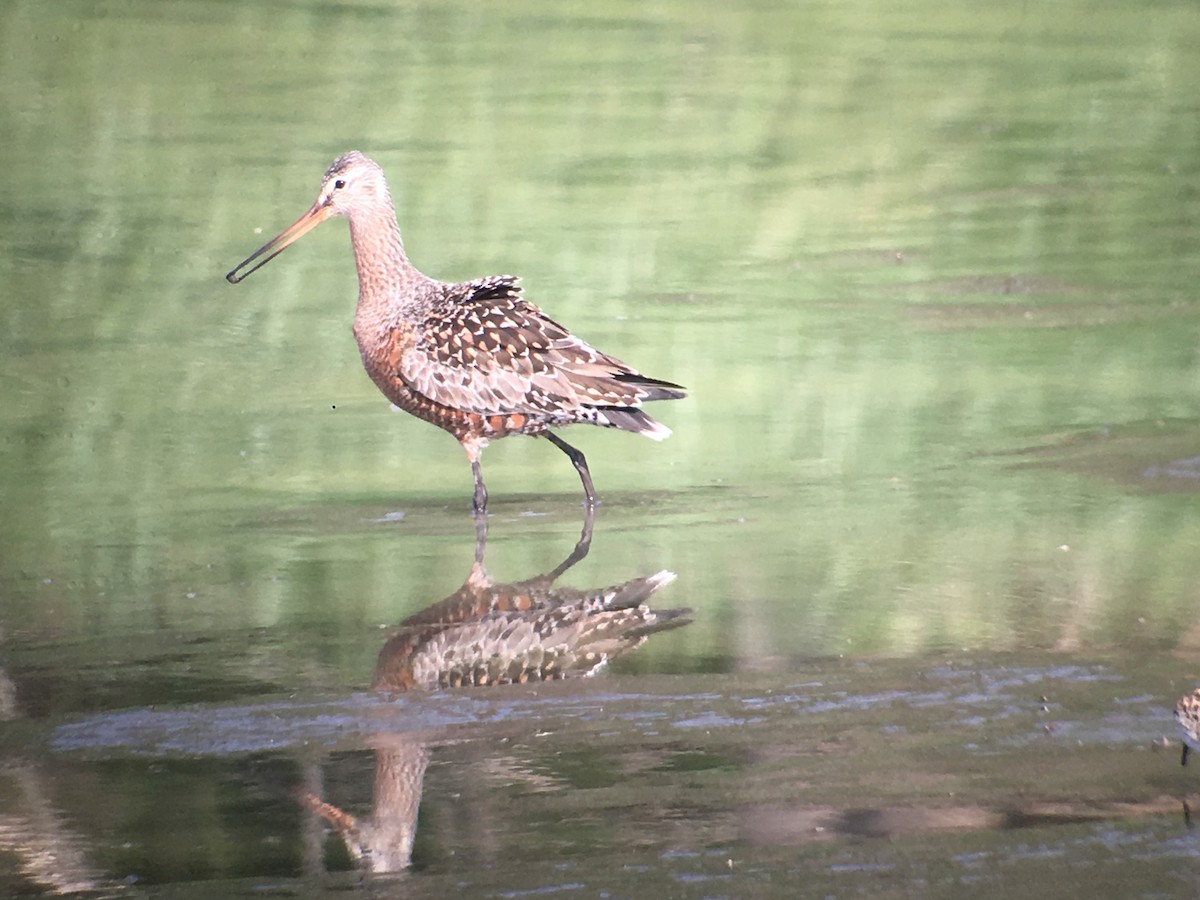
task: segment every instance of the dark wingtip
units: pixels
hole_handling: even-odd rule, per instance
[[[682,399],[687,396],[687,389],[680,385],[670,382],[645,376],[638,373],[622,373],[614,376],[614,380],[639,388],[645,392],[644,400],[649,401]]]

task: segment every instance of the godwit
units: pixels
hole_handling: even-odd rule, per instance
[[[568,456],[581,478],[588,507],[594,506],[596,498],[585,456],[549,429],[579,423],[627,430],[660,441],[671,431],[641,410],[643,402],[683,398],[686,390],[677,385],[651,378],[582,341],[521,296],[516,277],[504,275],[451,284],[428,277],[412,265],[405,252],[383,169],[365,155],[353,150],[336,159],[325,174],[316,201],[303,216],[225,275],[231,283],[239,282],[324,220],[339,215],[348,219],[360,288],[353,329],[365,370],[384,395],[398,407],[449,432],[460,442],[471,464],[474,481],[473,508],[476,516],[486,511],[487,494],[480,467],[481,453],[490,441],[514,434],[544,436]]]
[[[1187,764],[1190,749],[1200,751],[1200,687],[1194,691],[1180,698],[1175,708],[1175,717],[1182,742],[1181,765]]]

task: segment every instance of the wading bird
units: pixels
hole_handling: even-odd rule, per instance
[[[1175,708],[1175,717],[1182,742],[1181,764],[1186,766],[1190,749],[1200,751],[1200,687],[1194,691],[1180,698]]]
[[[490,441],[518,433],[545,437],[566,454],[580,476],[588,507],[595,506],[595,493],[584,454],[552,432],[552,428],[581,423],[625,430],[662,441],[671,431],[641,410],[644,401],[680,399],[686,395],[681,386],[649,377],[580,340],[521,296],[516,277],[505,275],[447,284],[421,273],[406,256],[384,172],[375,162],[355,150],[337,158],[326,172],[314,205],[298,220],[225,275],[232,284],[241,281],[325,219],[338,215],[348,219],[359,282],[359,294],[353,329],[365,369],[378,388],[396,406],[453,434],[466,452],[474,478],[473,510],[478,515],[485,512],[487,496],[480,465],[481,453]]]

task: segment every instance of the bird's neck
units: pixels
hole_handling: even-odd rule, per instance
[[[406,256],[394,211],[391,207],[381,207],[359,211],[350,217],[349,223],[359,283],[359,307],[366,305],[386,308],[391,312],[402,306],[412,297],[417,283],[427,279],[411,263]]]

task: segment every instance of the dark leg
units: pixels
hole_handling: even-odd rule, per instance
[[[471,459],[472,470],[474,478],[473,511],[473,515],[478,516],[485,515],[487,502],[487,491],[484,484],[479,459]]]
[[[1189,750],[1189,746],[1185,742],[1182,748],[1181,761],[1181,765],[1186,766],[1188,760]]]
[[[475,551],[475,563],[480,566],[483,566],[488,530],[488,524],[486,515],[477,515],[475,518],[476,540]]]
[[[567,443],[549,430],[542,434],[568,456],[580,476],[586,497],[586,503],[589,508],[594,507],[596,500],[595,493],[585,457],[583,453]]]
[[[585,517],[580,537],[572,551],[564,561],[547,576],[548,582],[552,583],[567,570],[587,556],[592,538],[593,527],[595,511],[593,505],[588,505],[585,509]]]

